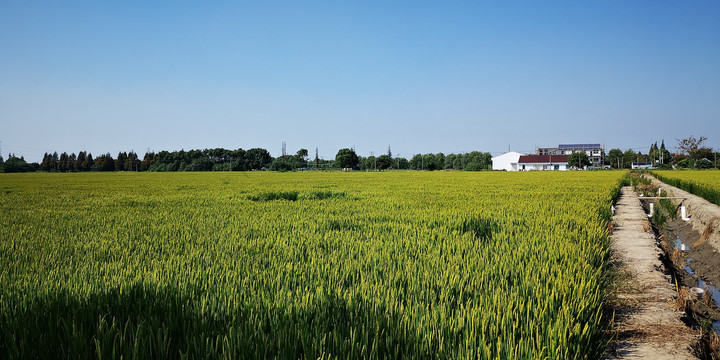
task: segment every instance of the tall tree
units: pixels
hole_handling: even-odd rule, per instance
[[[125,152],[119,152],[114,162],[116,172],[117,171],[124,171],[127,169],[125,168],[127,157],[127,153]]]
[[[114,171],[116,167],[115,166],[115,161],[112,157],[110,153],[108,153],[97,157],[94,162],[95,165],[98,171]]]
[[[141,171],[148,171],[153,164],[154,157],[156,155],[152,152],[146,152],[141,163]]]
[[[124,166],[127,171],[138,171],[138,155],[133,151],[132,151],[127,154],[127,156],[125,160],[125,166]]]
[[[53,159],[52,157],[54,168],[55,171],[59,171],[59,156],[57,152],[54,152],[53,155]]]
[[[92,170],[94,164],[94,160],[92,154],[90,153],[88,153],[84,162],[82,165],[84,171],[88,171]]]
[[[86,162],[87,155],[85,151],[80,151],[77,156],[77,159],[75,165],[75,170],[78,171],[85,171],[84,166]]]
[[[55,163],[53,158],[53,154],[45,153],[43,157],[43,159],[40,165],[40,169],[44,171],[55,171]]]
[[[66,172],[68,171],[69,159],[69,155],[65,152],[63,152],[60,156],[58,164],[58,171],[62,172]]]
[[[347,168],[357,168],[358,164],[358,157],[354,150],[349,148],[343,148],[338,151],[335,158],[335,166],[342,169]]]
[[[299,149],[294,157],[294,162],[295,162],[294,166],[296,169],[299,168],[306,168],[307,166],[307,160],[309,153],[307,149],[303,148]]]
[[[77,158],[76,154],[75,153],[71,153],[69,156],[67,165],[68,171],[74,171],[76,166]]]
[[[320,165],[319,162],[318,148],[316,146],[315,157],[315,169],[318,170]]]

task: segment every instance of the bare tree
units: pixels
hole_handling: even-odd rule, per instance
[[[689,157],[694,160],[698,160],[701,156],[708,152],[712,152],[712,150],[703,146],[703,144],[708,138],[704,136],[700,136],[699,138],[696,138],[692,135],[687,138],[680,139],[676,139],[678,142],[678,147],[683,155],[687,155]]]

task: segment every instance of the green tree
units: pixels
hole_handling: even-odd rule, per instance
[[[231,162],[231,166],[230,171],[246,171],[248,164],[247,156],[247,152],[241,148],[230,152]]]
[[[623,164],[624,162],[623,157],[623,153],[620,149],[614,148],[609,151],[605,161],[609,162],[610,166],[615,169],[619,169],[623,168]]]
[[[657,147],[652,148],[648,155],[653,162],[655,167],[660,167],[660,165],[669,164],[672,160],[672,154],[666,149],[664,145],[664,140],[662,144],[659,148]]]
[[[579,169],[583,169],[591,164],[591,163],[586,153],[582,151],[576,151],[569,155],[568,160],[568,165],[572,168]]]
[[[695,166],[695,168],[700,169],[709,169],[713,168],[713,164],[710,160],[706,158],[702,158],[702,159],[696,161]]]
[[[91,153],[87,153],[85,160],[81,165],[84,171],[91,171],[94,164],[94,160],[92,155]]]
[[[115,162],[110,153],[107,153],[96,158],[94,162],[95,168],[99,171],[114,171],[115,169]]]
[[[282,172],[295,170],[294,169],[294,168],[291,161],[289,161],[289,156],[281,156],[279,157],[274,159],[272,163],[270,165],[268,169],[268,170],[273,171],[278,171]]]
[[[357,168],[359,159],[357,155],[353,149],[343,148],[338,151],[335,158],[335,166],[342,169],[349,168]]]
[[[198,157],[185,167],[184,171],[211,171],[213,167],[214,163],[210,158],[206,157]]]
[[[465,161],[464,170],[471,171],[477,171],[488,170],[492,168],[492,155],[486,152],[484,153],[476,151],[473,151],[465,155]]]
[[[247,170],[258,170],[267,169],[273,161],[273,158],[267,150],[262,148],[254,148],[247,150],[246,154],[247,164]]]
[[[396,168],[399,169],[403,170],[410,169],[410,164],[408,160],[406,158],[402,157],[396,157],[394,161],[396,164]]]
[[[309,152],[307,149],[303,148],[299,149],[294,157],[294,166],[296,169],[301,168],[307,168]]]
[[[75,164],[75,170],[78,171],[85,171],[84,166],[86,162],[87,156],[86,152],[84,151],[80,151],[77,156],[77,158]]]
[[[55,161],[53,155],[48,153],[44,153],[43,159],[40,165],[40,169],[44,171],[55,171],[56,165],[55,166]],[[57,155],[56,152],[55,155]]]
[[[114,162],[116,172],[117,171],[121,171],[130,170],[125,168],[126,162],[128,156],[126,152],[119,152],[117,157]]]
[[[631,149],[627,149],[623,154],[623,168],[629,169],[632,165],[632,163],[636,161],[637,157],[637,153],[636,153]]]
[[[445,158],[444,154],[441,153],[436,154],[428,153],[425,157],[425,168],[430,171],[442,170],[444,164]],[[443,156],[438,156],[440,154]]]
[[[125,166],[124,166],[127,171],[138,171],[139,169],[139,162],[138,155],[133,151],[132,151],[127,154],[127,156],[125,160]]]
[[[687,157],[683,157],[685,158],[676,158],[675,162],[675,166],[678,168],[691,168],[693,165],[694,161]]]
[[[32,170],[30,166],[21,155],[20,159],[13,154],[9,154],[8,159],[4,164],[3,172],[7,173],[11,173],[28,172]]]
[[[153,164],[155,155],[153,152],[146,152],[140,165],[141,171],[148,171]]]
[[[385,170],[391,168],[392,166],[392,159],[389,155],[383,154],[385,155],[380,155],[377,159],[377,169],[381,170]]]
[[[69,156],[66,152],[63,152],[60,156],[58,164],[58,171],[63,172],[67,172],[69,169],[69,161],[70,157]]]
[[[445,158],[444,169],[449,170],[461,170],[461,167],[455,165],[457,164],[461,164],[461,161],[457,161],[462,155],[463,154],[457,155],[452,153],[447,155],[446,156]]]

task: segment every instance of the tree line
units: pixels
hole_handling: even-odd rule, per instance
[[[468,170],[472,171],[491,170],[491,153],[473,152],[458,154],[416,154],[409,160],[402,157],[394,157],[388,146],[388,153],[378,156],[373,155],[366,157],[358,156],[354,150],[349,148],[340,149],[333,160],[319,159],[317,148],[314,160],[309,159],[309,150],[302,148],[292,155],[286,154],[284,148],[281,156],[275,158],[266,149],[260,148],[230,150],[222,148],[195,150],[148,152],[141,158],[135,151],[120,152],[115,156],[107,153],[94,157],[91,152],[81,151],[77,153],[44,153],[41,163],[27,163],[24,158],[10,154],[6,162],[0,155],[0,172],[80,172],[141,171],[159,172],[182,171],[281,171],[346,169],[370,171],[379,170]]]
[[[701,169],[720,168],[720,162],[718,162],[718,152],[714,151],[711,147],[704,145],[708,138],[704,136],[696,138],[692,135],[687,138],[677,139],[677,147],[678,151],[674,153],[667,149],[663,139],[659,147],[657,142],[653,143],[646,154],[630,149],[625,151],[615,148],[610,150],[605,158],[605,164],[616,169],[630,169],[633,163],[640,164],[650,164],[653,168],[660,169],[687,168]]]
[[[32,172],[37,171],[58,172],[113,171],[149,171],[156,172],[179,171],[258,171],[262,170],[281,171],[350,169],[367,171],[398,170],[454,170],[479,171],[492,169],[491,153],[475,151],[458,154],[429,153],[416,154],[409,159],[394,156],[389,146],[386,155],[359,157],[353,148],[340,149],[333,160],[320,159],[316,147],[314,160],[309,160],[309,150],[302,148],[293,155],[286,154],[284,145],[282,155],[275,159],[266,149],[260,148],[230,150],[222,148],[194,150],[147,152],[141,160],[135,151],[119,152],[114,158],[109,152],[95,157],[85,150],[78,153],[45,153],[40,163],[27,163],[24,158],[10,154],[6,162],[0,155],[0,172]],[[673,153],[666,149],[664,139],[658,147],[657,141],[651,145],[647,154],[629,149],[625,151],[615,148],[610,150],[604,158],[604,166],[618,169],[628,169],[635,163],[645,163],[661,169],[680,168],[691,168],[702,169],[720,167],[717,157],[718,153],[706,145],[707,137],[701,136],[697,138],[691,136],[683,139],[678,139],[677,152]],[[569,160],[569,164],[577,168],[583,168],[590,164],[583,152],[575,152]]]
[[[453,154],[434,153],[418,154],[414,155],[410,160],[400,157],[394,158],[389,147],[387,153],[379,156],[359,157],[353,149],[345,148],[340,150],[336,156],[335,165],[339,168],[345,169],[368,170],[386,170],[390,169],[407,170],[426,170],[430,171],[439,170],[462,170],[471,171],[492,170],[492,157],[490,153],[474,151],[469,153]]]

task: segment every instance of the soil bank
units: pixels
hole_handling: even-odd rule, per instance
[[[670,196],[685,198],[681,200],[672,200],[677,206],[676,212],[677,219],[668,223],[667,227],[680,238],[685,244],[690,246],[690,250],[687,256],[692,259],[692,267],[697,275],[715,286],[720,285],[720,207],[685,191],[661,182],[651,176],[654,186],[661,188]],[[680,206],[685,206],[690,219],[686,221],[681,220]]]

